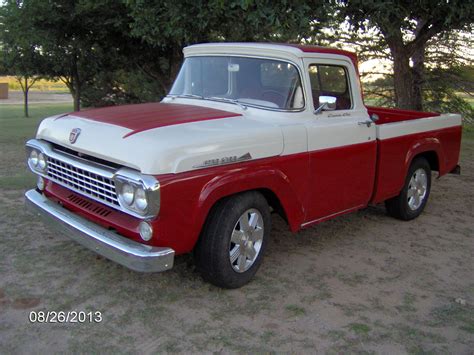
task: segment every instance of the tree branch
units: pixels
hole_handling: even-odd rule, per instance
[[[22,80],[27,76],[15,76],[15,78],[20,85],[23,92],[26,92],[24,91],[28,88],[25,88],[25,85],[24,85]]]

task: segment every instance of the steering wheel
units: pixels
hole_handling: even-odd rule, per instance
[[[262,99],[267,100],[265,101],[270,101],[278,105],[279,108],[283,108],[286,103],[286,97],[277,91],[273,90],[265,90],[261,95]]]

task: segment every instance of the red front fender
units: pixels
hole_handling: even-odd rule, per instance
[[[258,170],[249,169],[245,169],[238,171],[232,171],[221,176],[217,176],[208,182],[203,188],[200,195],[198,209],[200,212],[199,221],[204,222],[205,218],[212,207],[217,201],[225,197],[238,193],[251,190],[267,189],[274,193],[280,202],[292,230],[297,230],[303,221],[305,216],[303,204],[293,187],[289,177],[281,171],[270,167],[266,167]]]
[[[158,177],[161,185],[161,205],[159,217],[153,222],[158,235],[156,242],[159,246],[163,245],[171,247],[178,253],[190,252],[194,247],[209,212],[217,201],[228,196],[245,191],[264,189],[269,190],[278,198],[290,225],[291,230],[295,231],[299,229],[305,218],[305,198],[307,198],[308,170],[307,153],[289,156],[262,159],[254,161],[193,171],[179,174],[162,176]]]

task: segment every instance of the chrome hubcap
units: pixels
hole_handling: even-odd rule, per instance
[[[428,181],[426,172],[422,169],[417,169],[412,176],[408,187],[408,191],[407,195],[408,205],[411,210],[417,210],[422,204],[425,198],[427,193],[427,189]]]
[[[261,213],[255,209],[249,209],[241,215],[241,216],[234,227],[231,238],[229,250],[229,257],[231,265],[236,272],[245,272],[251,267],[259,255],[262,245],[264,233],[264,225]]]

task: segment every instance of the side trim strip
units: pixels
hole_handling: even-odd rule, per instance
[[[355,207],[354,207],[328,215],[308,222],[301,224],[301,228],[309,227],[309,226],[332,218],[341,215],[360,209],[365,207],[367,205],[359,205]]]

